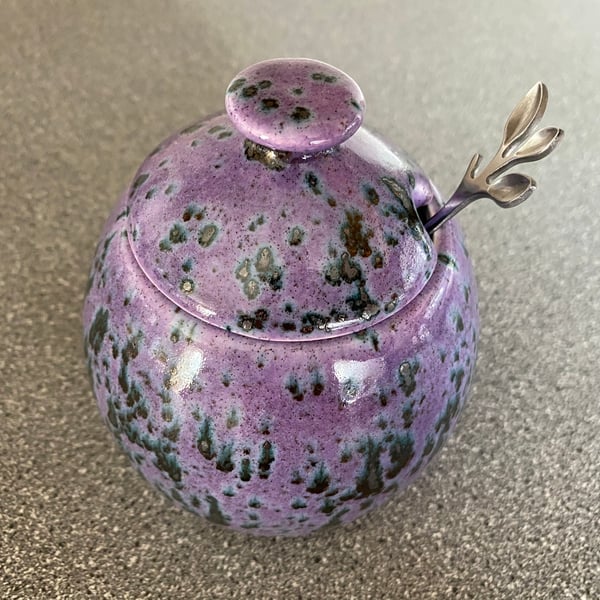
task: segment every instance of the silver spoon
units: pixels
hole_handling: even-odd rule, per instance
[[[536,183],[531,177],[518,173],[503,174],[509,169],[518,164],[542,159],[554,150],[564,135],[564,131],[555,127],[547,127],[537,131],[533,131],[545,112],[548,99],[548,91],[546,85],[538,81],[520,101],[510,115],[505,125],[503,140],[496,154],[485,168],[478,170],[483,156],[475,154],[471,160],[462,180],[447,202],[423,225],[430,235],[438,228],[475,200],[482,197],[490,198],[498,205],[504,208],[516,206],[526,200],[536,188]]]

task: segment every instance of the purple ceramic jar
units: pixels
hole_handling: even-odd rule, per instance
[[[418,477],[448,436],[464,404],[475,362],[478,328],[475,281],[457,224],[449,221],[431,237],[423,227],[421,217],[440,208],[438,194],[418,166],[360,126],[365,106],[360,89],[347,75],[321,62],[304,60],[276,60],[249,67],[232,82],[226,94],[227,112],[200,122],[168,138],[146,159],[109,219],[97,249],[84,308],[86,357],[101,415],[140,473],[178,505],[231,529],[266,535],[304,535],[321,528],[348,522],[382,504]]]

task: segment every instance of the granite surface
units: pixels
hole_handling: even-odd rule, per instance
[[[232,598],[484,598],[600,599],[600,219],[598,215],[600,128],[600,4],[586,0],[382,2],[241,2],[149,1],[63,2],[1,0],[0,19],[0,598]],[[348,71],[360,84],[367,100],[366,123],[408,149],[446,195],[460,178],[472,152],[493,153],[507,113],[536,80],[543,79],[552,93],[546,122],[566,129],[564,144],[544,163],[526,169],[539,180],[539,191],[520,209],[504,212],[483,200],[460,216],[478,275],[483,326],[478,369],[471,398],[454,437],[416,485],[379,511],[355,524],[306,539],[252,539],[221,530],[172,507],[136,476],[97,415],[83,364],[80,317],[82,295],[95,243],[110,208],[142,159],[168,133],[222,107],[224,87],[239,70],[257,60],[283,55],[316,57]]]

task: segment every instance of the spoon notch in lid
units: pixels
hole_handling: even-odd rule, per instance
[[[447,202],[424,225],[430,235],[438,228],[475,200],[482,197],[490,198],[499,206],[506,208],[516,206],[526,200],[536,188],[536,182],[529,176],[518,173],[505,173],[516,164],[540,160],[552,152],[564,136],[564,130],[554,127],[548,127],[535,131],[535,127],[544,114],[548,99],[548,89],[542,82],[537,82],[520,101],[509,116],[505,125],[503,139],[497,152],[485,168],[479,169],[482,156],[478,153],[473,156],[459,185]]]

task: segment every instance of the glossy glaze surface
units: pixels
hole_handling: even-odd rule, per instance
[[[363,119],[365,103],[360,87],[346,74],[333,66],[316,60],[287,58],[265,61],[251,66],[239,73],[229,85],[226,96],[226,109],[235,127],[247,138],[262,145],[280,150],[301,153],[313,153],[331,148],[340,144],[357,131]]]
[[[150,283],[134,261],[128,242],[125,195],[115,210],[98,247],[84,310],[86,354],[100,413],[141,475],[175,502],[219,525],[263,535],[304,535],[320,528],[347,522],[375,508],[416,479],[447,438],[464,403],[474,366],[478,331],[476,296],[471,268],[456,224],[448,223],[436,236],[437,264],[430,281],[405,310],[362,332],[328,340],[290,343],[261,341],[227,332],[200,321],[174,305]]]
[[[146,275],[167,297],[190,313],[221,328],[256,338],[278,340],[320,339],[357,331],[384,319],[406,306],[429,280],[436,263],[436,252],[414,209],[432,198],[432,190],[420,169],[390,152],[382,142],[363,128],[339,148],[310,158],[282,157],[274,166],[261,148],[245,141],[226,115],[219,115],[186,129],[162,143],[141,166],[132,186],[126,210],[132,250]]]
[[[146,159],[109,220],[95,258],[84,309],[86,357],[101,415],[142,475],[175,502],[217,524],[262,535],[304,535],[321,528],[347,522],[372,509],[416,478],[443,444],[464,403],[474,367],[478,334],[478,318],[472,270],[456,223],[447,224],[431,239],[424,229],[418,211],[434,211],[440,200],[419,167],[364,128],[355,133],[360,115],[348,127],[343,114],[362,115],[364,103],[356,85],[340,71],[316,61],[271,61],[248,68],[229,87],[226,100],[228,112],[194,124],[164,141]],[[285,102],[276,100],[265,113],[262,91],[280,99],[284,91],[306,98],[311,118],[277,128],[273,110],[287,111]],[[326,151],[303,154],[293,153],[316,132],[329,144]],[[278,134],[276,151],[244,137],[276,127]]]

